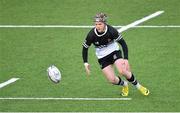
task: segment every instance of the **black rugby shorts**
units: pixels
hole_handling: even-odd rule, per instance
[[[104,57],[100,59],[98,59],[99,65],[100,63],[101,69],[102,69],[110,65],[114,64],[114,62],[118,59],[122,58],[122,54],[120,50],[116,51],[115,51]]]

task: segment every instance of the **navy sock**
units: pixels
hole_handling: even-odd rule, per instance
[[[137,81],[135,78],[136,77],[132,74],[131,78],[130,79],[126,79],[134,85],[137,85],[138,82]]]
[[[118,84],[115,85],[119,85],[123,86],[124,85],[124,81],[118,76],[119,80]]]

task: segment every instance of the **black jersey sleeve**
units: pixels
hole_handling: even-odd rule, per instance
[[[113,36],[115,40],[115,41],[119,42],[118,41],[122,39],[120,38],[123,38],[121,33],[118,32],[117,29],[116,29],[113,27],[111,27],[111,31]]]
[[[83,62],[86,63],[84,62],[88,62],[88,48],[85,48],[83,45],[82,54]]]
[[[86,38],[83,43],[83,47],[88,48],[89,48],[93,41],[93,37],[92,34],[93,36],[92,29],[88,34]]]
[[[124,39],[123,38],[122,34],[117,31],[117,29],[113,28],[112,29],[113,36],[115,40],[115,41],[119,43],[122,47],[124,56],[124,59],[128,59],[128,48],[126,43]]]
[[[124,57],[124,59],[128,59],[128,48],[126,43],[124,39],[122,38],[117,42],[122,46]]]
[[[82,52],[82,56],[84,64],[86,62],[88,62],[88,49],[92,43],[92,39],[91,32],[89,32],[89,33],[84,41],[82,45],[83,45]]]

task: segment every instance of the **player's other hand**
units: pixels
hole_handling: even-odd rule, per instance
[[[90,75],[90,65],[88,63],[84,63],[85,68],[87,75]]]

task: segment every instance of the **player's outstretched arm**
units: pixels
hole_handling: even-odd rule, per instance
[[[84,64],[87,75],[90,75],[90,66],[88,62],[88,48],[83,47],[82,54]]]
[[[87,75],[90,75],[90,65],[88,63],[84,63],[85,68]]]

